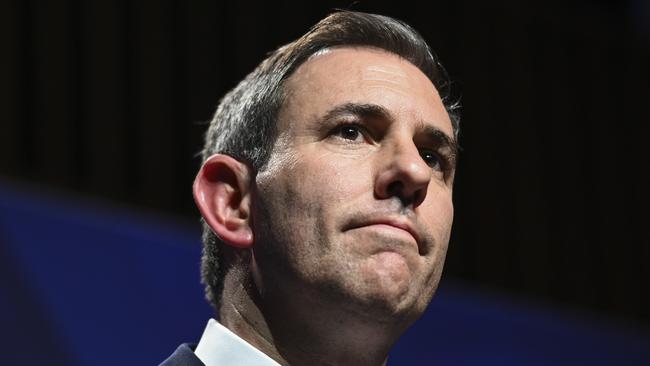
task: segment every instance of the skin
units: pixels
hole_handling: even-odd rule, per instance
[[[451,122],[437,91],[428,78],[415,66],[393,54],[370,48],[339,47],[313,56],[296,70],[286,83],[288,95],[278,121],[279,134],[268,164],[250,180],[250,215],[243,216],[250,227],[252,245],[250,249],[228,252],[234,268],[226,274],[221,322],[281,364],[304,365],[384,365],[389,351],[402,332],[422,314],[436,290],[443,266],[453,218],[452,188],[455,165],[455,150]]]

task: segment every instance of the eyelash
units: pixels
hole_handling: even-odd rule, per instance
[[[342,123],[334,128],[331,133],[332,136],[336,136],[347,141],[354,141],[357,139],[350,139],[346,138],[341,135],[343,131],[347,128],[352,128],[356,130],[358,134],[366,140],[374,140],[374,139],[364,126],[357,123],[353,123],[345,122],[347,123]],[[439,165],[439,170],[446,174],[448,172],[449,162],[450,158],[439,152],[430,150],[420,150],[420,154],[425,163],[435,170],[435,166],[428,165],[431,164],[422,156],[426,153],[434,155],[437,162],[438,167]]]

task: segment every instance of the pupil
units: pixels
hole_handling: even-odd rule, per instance
[[[426,162],[430,165],[433,165],[437,163],[437,158],[435,154],[425,152],[425,153],[422,154],[425,161]]]
[[[358,132],[354,127],[345,127],[343,130],[343,134],[345,138],[354,139],[356,139]]]

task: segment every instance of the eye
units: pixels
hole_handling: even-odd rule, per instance
[[[361,127],[353,124],[345,124],[340,126],[334,131],[333,135],[349,141],[364,142],[365,138],[363,133]]]
[[[442,160],[437,153],[431,151],[425,150],[424,150],[420,152],[420,155],[427,165],[435,170],[442,170]]]

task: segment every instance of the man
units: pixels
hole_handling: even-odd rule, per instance
[[[275,51],[221,101],[206,135],[203,164],[194,184],[194,195],[205,222],[202,273],[208,297],[220,316],[220,324],[211,319],[196,349],[184,344],[162,365],[383,365],[394,342],[424,311],[436,289],[442,270],[453,217],[452,193],[457,147],[458,122],[455,104],[447,100],[447,75],[420,36],[408,26],[389,17],[353,12],[337,12],[325,18],[300,39]]]

